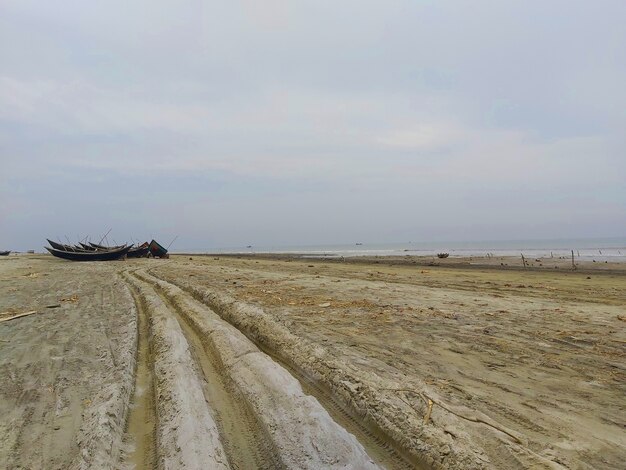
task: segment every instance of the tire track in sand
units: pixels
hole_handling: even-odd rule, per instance
[[[407,469],[417,469],[424,470],[436,466],[407,452],[375,422],[367,417],[362,415],[335,395],[329,387],[306,372],[300,369],[269,344],[259,341],[253,336],[248,335],[246,331],[241,330],[242,334],[260,350],[278,364],[285,368],[292,376],[298,380],[304,392],[316,398],[337,423],[355,436],[375,461],[383,467],[396,470]],[[203,295],[199,292],[183,284],[175,283],[152,274],[148,276],[153,279],[152,283],[160,283],[167,284],[178,289],[190,298],[202,304],[208,309],[214,309],[215,305],[208,305]],[[238,327],[228,321],[229,316],[215,309],[216,314],[227,323],[239,331]]]
[[[149,317],[136,291],[129,287],[137,312],[137,345],[135,383],[131,404],[126,424],[125,439],[126,446],[130,449],[126,452],[125,461],[133,465],[136,470],[148,470],[156,467],[156,415],[154,399],[154,384],[153,365],[154,361],[149,342]]]
[[[142,308],[149,320],[149,340],[151,364],[154,376],[154,407],[156,419],[155,438],[156,458],[154,467],[166,469],[187,469],[210,468],[218,470],[227,470],[231,468],[226,457],[217,426],[207,407],[202,386],[192,359],[187,341],[176,319],[154,292],[126,272],[123,277],[133,290],[139,301],[138,308]],[[141,436],[134,436],[136,440],[141,440]],[[148,462],[144,461],[141,466],[147,466]]]
[[[385,441],[368,430],[366,438],[367,450],[353,435],[347,434],[359,424],[351,417],[342,419],[340,424],[331,417],[312,394],[303,392],[301,383],[269,356],[262,352],[242,333],[188,293],[171,284],[144,273],[138,273],[139,278],[149,283],[180,313],[209,347],[217,350],[216,355],[221,357],[226,369],[251,403],[260,419],[264,421],[282,450],[282,456],[288,468],[370,468],[375,466],[370,457],[374,457],[377,463],[387,468],[416,468],[398,454]],[[314,420],[309,418],[317,414],[324,416]],[[348,424],[349,431],[344,428],[343,424]],[[338,408],[338,404],[334,403],[333,407]],[[315,395],[321,395],[319,389]],[[307,457],[307,453],[316,455]]]
[[[238,392],[227,379],[223,366],[212,350],[193,328],[177,306],[170,301],[159,289],[154,289],[171,313],[175,316],[188,343],[190,352],[198,373],[201,377],[205,399],[209,406],[220,433],[220,439],[230,465],[232,469],[245,470],[257,468],[270,469],[279,469],[284,467],[272,442]]]
[[[159,445],[154,437],[161,425],[157,420],[155,408],[159,406],[158,397],[154,398],[154,390],[149,390],[154,364],[160,359],[150,352],[150,342],[157,341],[151,327],[155,307],[164,307],[169,317],[176,320],[188,349],[190,358],[189,363],[196,373],[203,390],[202,405],[208,409],[217,427],[221,445],[224,450],[229,467],[233,469],[279,469],[283,467],[279,454],[245,402],[225,379],[223,368],[220,363],[203,344],[201,339],[169,301],[149,284],[133,276],[125,276],[137,305],[140,324],[140,340],[136,378],[136,391],[133,406],[128,418],[128,439],[135,442],[134,450],[128,453],[126,462],[137,468],[154,468],[155,463],[159,461]]]

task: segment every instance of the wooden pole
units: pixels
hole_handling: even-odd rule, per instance
[[[572,266],[573,270],[576,270],[577,268],[575,264],[574,257],[574,252],[575,251],[571,250],[571,254]]]
[[[101,245],[102,243],[102,242],[110,232],[112,229],[111,227],[107,232],[100,240],[98,244]]]
[[[523,254],[521,254],[521,256],[524,268],[528,267],[527,266],[527,264],[525,258]]]
[[[169,250],[170,247],[178,237],[178,235],[175,236],[175,237],[170,243],[167,247],[166,250]]]

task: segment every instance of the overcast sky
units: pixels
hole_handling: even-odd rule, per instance
[[[41,249],[45,238],[104,234],[110,227],[115,240],[156,238],[166,243],[179,234],[178,249],[248,245],[293,245],[333,243],[625,236],[626,224],[626,2],[622,0],[480,1],[411,0],[119,1],[54,1],[0,0],[0,249]]]

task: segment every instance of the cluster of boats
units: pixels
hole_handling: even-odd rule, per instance
[[[168,257],[168,250],[154,240],[138,245],[130,245],[126,244],[117,246],[108,246],[92,243],[80,243],[77,245],[68,245],[60,243],[47,239],[50,246],[44,248],[53,255],[60,258],[75,261],[106,261],[133,258],[149,257],[150,256],[163,258]]]

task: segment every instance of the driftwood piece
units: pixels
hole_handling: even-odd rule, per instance
[[[27,316],[37,313],[37,311],[35,310],[33,311],[26,312],[19,314],[18,314],[5,318],[0,319],[0,323]]]
[[[426,414],[424,418],[424,423],[425,425],[428,424],[431,415],[434,402],[430,399],[428,399],[428,406]]]

